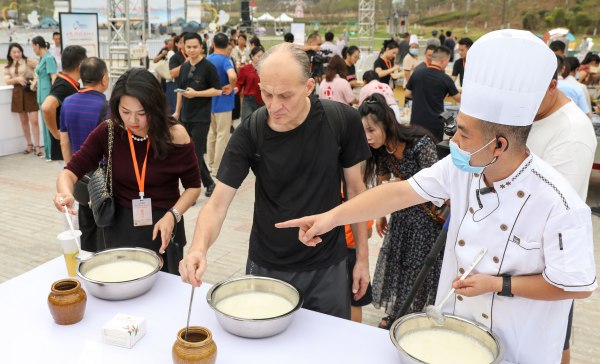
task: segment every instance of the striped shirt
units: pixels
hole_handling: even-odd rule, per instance
[[[60,115],[60,132],[68,132],[72,153],[78,151],[83,143],[91,132],[98,124],[102,120],[108,117],[108,108],[106,108],[106,115],[100,116],[103,108],[107,103],[105,95],[99,91],[93,90],[84,90],[66,98],[62,105]]]

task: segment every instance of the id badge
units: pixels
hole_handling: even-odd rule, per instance
[[[134,226],[147,226],[152,225],[152,217],[151,198],[146,198],[142,199],[136,199],[132,200],[133,216],[133,222]]]

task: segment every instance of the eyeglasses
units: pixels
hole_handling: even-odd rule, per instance
[[[192,65],[189,72],[187,76],[188,79],[193,78],[193,75],[196,69],[196,66],[194,65]]]

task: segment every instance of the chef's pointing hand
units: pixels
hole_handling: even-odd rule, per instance
[[[275,224],[276,228],[283,228],[298,227],[299,231],[298,236],[300,241],[305,245],[313,247],[323,241],[319,236],[330,231],[335,226],[331,222],[331,217],[326,213],[322,214],[309,216],[297,219],[290,220]]]

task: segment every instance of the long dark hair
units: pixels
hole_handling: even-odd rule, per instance
[[[41,36],[35,36],[31,41],[32,44],[37,45],[41,48],[46,49],[47,49],[50,47],[49,43],[45,41],[45,39]]]
[[[332,82],[336,75],[336,74],[345,79],[347,75],[347,70],[345,62],[339,55],[336,55],[331,58],[325,71],[325,78],[327,82]]]
[[[124,123],[120,116],[119,110],[120,100],[122,96],[130,96],[136,98],[141,104],[146,112],[149,129],[148,133],[155,158],[162,159],[166,157],[169,147],[173,145],[171,138],[170,127],[178,123],[168,115],[166,97],[157,79],[148,71],[142,68],[132,68],[119,77],[113,89],[109,103],[112,119],[119,125],[125,129]]]
[[[14,60],[12,58],[10,54],[12,50],[12,48],[17,48],[21,51],[23,60],[27,61],[27,58],[24,53],[22,46],[18,43],[14,42],[16,43],[10,43],[8,47],[7,57],[6,57],[8,62],[5,68],[10,68],[13,64]]]
[[[397,145],[404,142],[407,147],[411,147],[417,139],[427,136],[433,140],[434,138],[429,131],[421,127],[413,125],[400,125],[397,121],[393,110],[388,106],[384,96],[378,93],[374,93],[365,99],[358,109],[361,118],[369,117],[382,128],[385,134],[386,138],[384,145],[377,149],[371,148],[372,156],[367,160],[364,178],[365,183],[373,180],[377,174],[376,166],[381,165],[382,160],[388,154],[386,150],[386,145]]]

